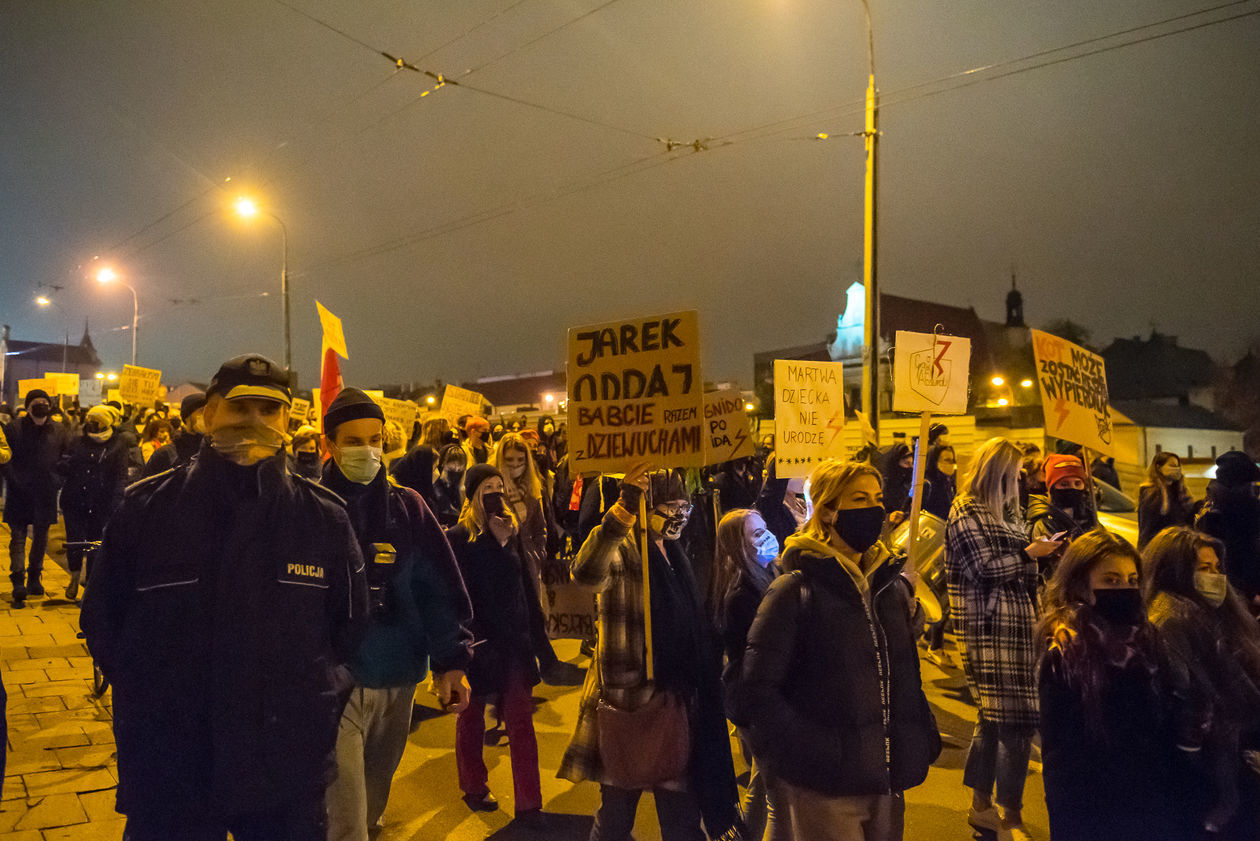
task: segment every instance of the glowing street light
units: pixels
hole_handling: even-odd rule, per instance
[[[105,378],[108,382],[115,382],[118,378],[117,373],[113,372],[109,372]]]
[[[292,372],[289,286],[287,272],[288,249],[287,226],[275,213],[261,209],[255,201],[242,194],[235,202],[236,213],[243,218],[249,219],[262,213],[270,217],[280,226],[282,233],[282,247],[283,253],[282,262],[281,287],[283,314],[284,364],[291,378]]]
[[[555,399],[553,393],[547,393],[543,395],[543,399],[546,404],[551,405]]]
[[[102,372],[97,371],[99,372],[96,372],[95,377],[97,380],[101,380],[105,379],[105,374]]]
[[[138,323],[138,300],[135,288],[120,279],[118,273],[111,268],[107,266],[100,269],[96,276],[97,281],[104,285],[117,281],[131,292],[133,299],[133,318],[131,332],[131,365],[136,365],[136,354]]]
[[[1023,388],[1031,388],[1033,385],[1033,381],[1030,379],[1025,379],[1020,382],[1020,386]]]
[[[69,326],[69,320],[68,315],[63,308],[46,295],[40,294],[35,299],[36,304],[43,308],[53,306],[61,313],[65,324],[65,337],[63,348],[62,373],[67,372],[68,356]]]
[[[991,380],[992,385],[996,387],[1000,387],[1004,385],[1005,381],[1003,377],[999,375],[1000,376],[994,376]]]
[[[751,402],[745,402],[744,408],[746,412],[753,412],[755,409],[755,405]]]
[[[430,406],[435,405],[436,399],[434,395],[428,395],[426,398],[426,404]]]
[[[1009,400],[1004,397],[998,399],[997,404],[998,406],[1003,407],[1009,405]]]

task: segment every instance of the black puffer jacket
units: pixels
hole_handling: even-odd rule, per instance
[[[56,469],[68,446],[68,437],[64,427],[50,418],[42,424],[36,424],[28,415],[11,421],[4,432],[12,453],[11,459],[4,468],[7,486],[4,514],[4,522],[15,525],[49,525],[57,522],[57,500],[62,478]]]
[[[934,718],[922,690],[912,620],[914,599],[907,583],[893,566],[876,571],[873,596],[869,609],[856,581],[833,554],[824,554],[818,542],[798,534],[789,540],[782,562],[788,573],[776,580],[768,590],[749,634],[740,693],[752,727],[754,752],[780,779],[827,796],[861,796],[901,791],[922,783],[942,747]]]
[[[1222,541],[1225,545],[1224,570],[1230,582],[1249,604],[1260,594],[1260,503],[1249,485],[1225,485],[1214,479],[1207,488],[1207,502],[1196,524],[1196,528]]]
[[[126,444],[116,435],[104,442],[95,442],[84,433],[72,442],[67,455],[57,468],[65,480],[59,497],[62,510],[81,514],[109,516],[121,502],[126,483],[129,464],[129,455]]]

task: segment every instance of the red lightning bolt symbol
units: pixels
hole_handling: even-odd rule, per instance
[[[1061,428],[1069,415],[1071,414],[1071,410],[1067,408],[1067,403],[1065,399],[1061,397],[1056,402],[1055,410],[1058,415],[1058,421],[1057,428]]]
[[[833,430],[834,434],[828,444],[830,445],[843,430],[843,409],[832,416],[826,425],[827,429]]]
[[[935,366],[940,375],[944,376],[944,370],[941,361],[952,343],[953,342],[938,341],[937,345],[940,349],[940,351],[935,358],[934,361]]]

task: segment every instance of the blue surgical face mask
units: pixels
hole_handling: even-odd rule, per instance
[[[377,475],[381,467],[382,459],[382,448],[370,446],[347,446],[338,448],[336,455],[337,466],[347,479],[358,484],[369,484]]]
[[[766,529],[755,541],[756,559],[762,567],[768,566],[777,559],[779,552],[779,546],[776,536]]]

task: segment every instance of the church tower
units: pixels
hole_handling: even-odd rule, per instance
[[[1024,320],[1022,293],[1017,289],[1015,271],[1011,273],[1012,287],[1006,298],[1006,327],[1021,328],[1026,327]]]

